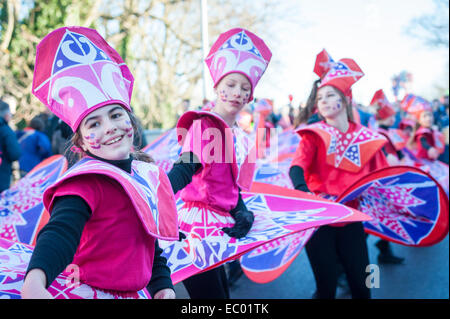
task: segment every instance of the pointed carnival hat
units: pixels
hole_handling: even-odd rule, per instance
[[[423,98],[422,97],[413,95],[412,97],[409,97],[409,102],[407,107],[406,112],[413,116],[418,121],[422,113],[426,111],[431,112],[432,112],[432,107],[430,102]]]
[[[32,89],[32,93],[57,116],[71,127],[75,133],[84,116],[103,106],[116,103],[131,111],[130,102],[134,79],[129,69],[120,56],[102,37],[96,30],[74,26],[60,28],[49,33],[37,46],[36,58]]]
[[[403,111],[407,112],[408,109],[410,105],[414,102],[415,96],[414,94],[406,94],[400,103],[400,106]]]
[[[376,114],[375,114],[377,119],[382,120],[386,119],[392,116],[396,113],[392,105],[389,101],[385,95],[383,90],[381,89],[377,91],[376,91],[370,103],[370,105],[375,107],[376,109]]]
[[[317,56],[314,68],[314,72],[319,76],[321,80],[319,88],[329,85],[341,91],[346,96],[351,98],[352,96],[351,88],[353,84],[357,82],[364,74],[360,68],[353,59],[345,58],[335,62],[324,48]]]
[[[221,34],[214,44],[205,60],[208,67],[214,83],[215,88],[223,77],[231,73],[240,73],[246,76],[249,80],[252,86],[249,101],[253,100],[253,92],[258,82],[265,71],[270,61],[272,55],[270,50],[264,42],[264,41],[250,31],[240,28],[235,28]]]

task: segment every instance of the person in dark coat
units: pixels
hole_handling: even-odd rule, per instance
[[[8,124],[8,123],[12,116],[9,106],[6,102],[0,100],[0,192],[4,191],[10,187],[12,171],[12,163],[20,157],[21,150],[15,134]]]
[[[51,144],[46,134],[43,132],[45,124],[39,116],[35,116],[30,122],[28,126],[22,131],[17,131],[17,137],[21,147],[22,153],[19,159],[20,176],[23,177],[42,161],[52,155]]]

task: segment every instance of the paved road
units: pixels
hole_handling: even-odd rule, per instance
[[[395,254],[399,256],[405,257],[405,265],[379,265],[379,288],[372,288],[372,298],[377,299],[449,299],[449,235],[444,240],[434,246],[428,247],[415,248],[392,244]],[[244,275],[231,290],[231,298],[236,299],[310,299],[315,289],[314,278],[304,249],[287,270],[278,279],[266,284],[258,284],[251,281]],[[375,236],[368,236],[368,243],[370,263],[376,264],[378,251],[374,245],[377,240]],[[177,298],[185,299],[189,298],[181,282],[175,286]],[[339,288],[337,292],[337,298],[351,298],[344,289]]]

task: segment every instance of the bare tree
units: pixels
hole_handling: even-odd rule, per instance
[[[435,95],[441,95],[448,91],[449,82],[448,77],[448,60],[449,38],[449,4],[448,0],[434,0],[434,12],[431,14],[426,14],[412,19],[407,27],[406,32],[411,36],[422,40],[424,44],[431,48],[442,49],[447,52],[447,67],[442,70],[442,78],[434,80],[433,90]]]
[[[146,128],[158,127],[167,128],[173,126],[183,100],[187,99],[192,100],[195,91],[201,83],[203,62],[201,31],[201,15],[200,0],[173,1],[165,0],[153,1],[127,0],[121,2],[122,6],[118,9],[117,2],[112,3],[100,17],[100,24],[109,39],[117,44],[118,52],[125,57],[135,77],[135,88],[132,101],[134,110]],[[279,3],[268,0],[255,1],[223,0],[209,0],[208,4],[209,30],[209,44],[221,33],[232,27],[244,27],[256,32],[268,32],[266,27],[272,19],[289,16],[288,10]],[[127,41],[126,52],[121,51],[120,41]]]
[[[449,49],[449,4],[448,0],[434,0],[435,6],[434,12],[431,14],[426,14],[412,19],[407,28],[407,33],[415,37],[422,39],[424,43],[432,47],[440,47]]]
[[[27,122],[36,115],[45,110],[44,106],[31,94],[33,74],[37,44],[49,32],[59,27],[76,24],[88,26],[93,26],[89,24],[96,19],[99,0],[95,1],[83,0],[74,2],[67,0],[28,1],[12,0],[2,1],[1,13],[0,46],[0,96],[8,96],[15,99],[16,111],[14,122]]]
[[[26,1],[28,12],[22,20],[18,19],[21,0],[6,0],[9,18],[3,18],[0,33],[1,62],[0,69],[0,94],[8,94],[16,97],[18,106],[17,118],[28,119],[45,109],[31,93],[36,44],[51,30],[66,25],[80,25],[97,29],[118,52],[129,66],[135,78],[135,85],[132,100],[132,106],[145,128],[168,128],[175,125],[177,110],[184,99],[193,99],[201,83],[203,63],[201,31],[201,15],[200,0],[102,0],[92,1],[86,0],[74,1],[66,0]],[[268,27],[274,19],[289,19],[291,10],[280,1],[263,0],[255,1],[229,0],[208,0],[209,31],[209,45],[221,33],[232,27],[242,27],[247,28],[264,37],[270,35],[271,39],[275,39],[276,32]]]

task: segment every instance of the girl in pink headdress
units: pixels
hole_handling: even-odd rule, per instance
[[[289,174],[295,188],[302,191],[313,192],[318,195],[333,199],[359,178],[378,168],[389,166],[381,149],[386,142],[385,138],[353,121],[351,106],[351,86],[365,74],[352,59],[344,59],[334,62],[324,49],[317,57],[314,70],[321,78],[315,82],[306,107],[299,117],[305,122],[317,108],[320,121],[297,130],[301,140],[290,168]],[[338,261],[342,264],[349,283],[353,298],[370,298],[369,288],[365,285],[366,267],[369,261],[363,223],[354,223],[341,225],[321,226],[306,244],[306,251],[315,277],[317,288],[317,297],[326,299],[335,298],[338,270]],[[347,206],[356,207],[355,203],[348,203]]]
[[[254,220],[254,214],[247,209],[240,195],[240,189],[249,190],[253,178],[256,156],[252,161],[249,157],[249,150],[253,149],[250,145],[251,141],[236,124],[237,116],[247,103],[253,99],[253,92],[271,58],[271,52],[262,40],[247,30],[236,28],[221,34],[212,47],[206,59],[214,84],[214,90],[217,97],[210,111],[193,111],[185,113],[178,121],[177,128],[183,139],[179,142],[182,146],[181,156],[168,175],[175,193],[182,189],[180,196],[185,203],[179,212],[180,220],[180,230],[185,233],[190,233],[191,238],[204,238],[208,236],[223,236],[222,232],[210,235],[207,230],[222,229],[227,236],[241,238],[248,233]],[[186,279],[183,282],[191,298],[230,298],[225,269],[221,266]],[[225,253],[217,245],[217,254]]]
[[[69,298],[136,298],[148,295],[146,288],[153,298],[175,298],[169,269],[158,245],[158,239],[173,241],[179,238],[175,203],[169,180],[162,170],[150,162],[150,158],[132,152],[134,135],[136,131],[136,120],[131,111],[130,102],[134,78],[121,58],[95,30],[79,27],[64,27],[51,32],[38,44],[32,92],[53,112],[72,128],[74,148],[80,153],[81,159],[62,176],[57,182],[46,190],[43,196],[44,205],[51,215],[49,222],[39,234],[28,268],[22,290],[22,298],[64,297]],[[72,281],[79,284],[69,287],[54,287],[61,282],[55,279],[69,265],[76,275]]]

